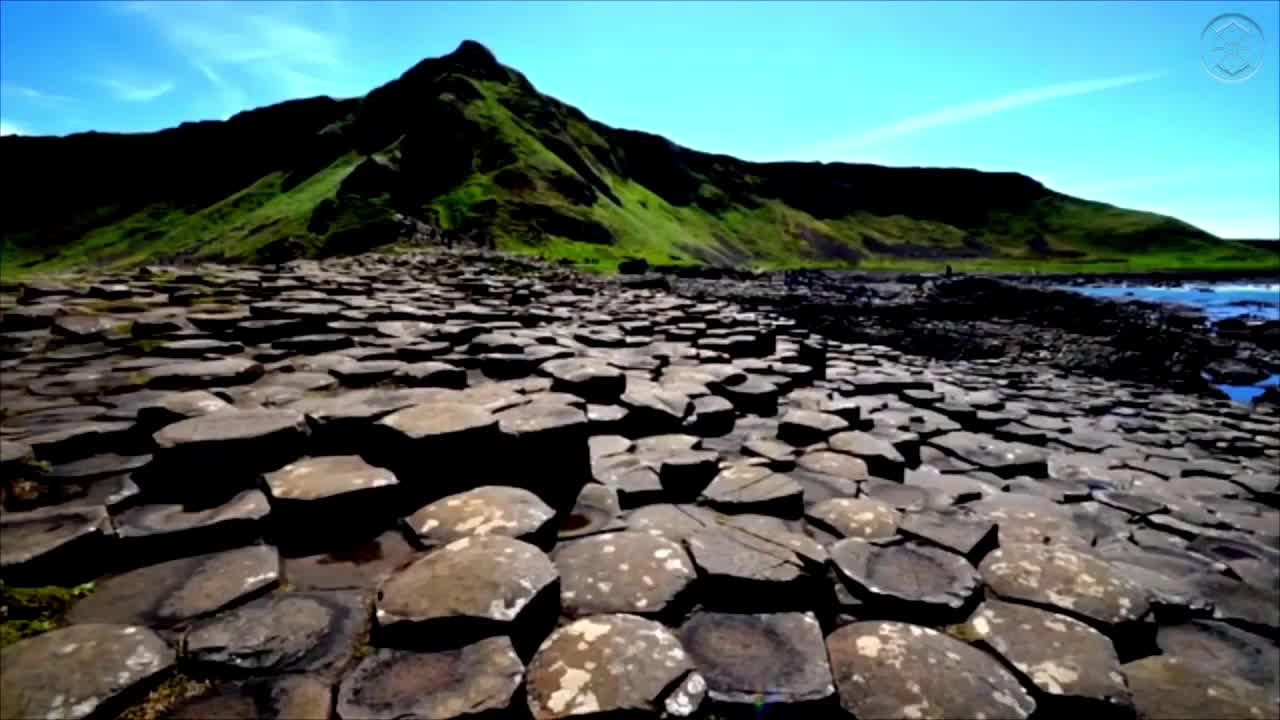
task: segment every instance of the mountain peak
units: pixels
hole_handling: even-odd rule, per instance
[[[483,75],[491,74],[496,71],[501,72],[503,68],[494,55],[487,47],[476,41],[467,39],[462,41],[456,49],[441,59],[462,69]]]

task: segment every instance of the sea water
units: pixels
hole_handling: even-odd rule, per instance
[[[1236,317],[1261,320],[1280,320],[1280,284],[1191,284],[1171,287],[1139,286],[1075,286],[1066,288],[1089,296],[1126,300],[1136,300],[1187,305],[1201,309],[1210,321]],[[1260,383],[1249,386],[1218,385],[1234,402],[1249,403],[1270,385],[1280,385],[1280,375],[1274,375]]]

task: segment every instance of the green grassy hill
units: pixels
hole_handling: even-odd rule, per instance
[[[1023,175],[958,169],[896,168],[852,164],[756,163],[689,150],[656,135],[608,127],[537,91],[523,75],[501,65],[477,43],[466,42],[448,56],[423,61],[399,78],[358,99],[302,99],[242,113],[225,122],[191,123],[157,133],[123,135],[90,133],[60,138],[0,137],[0,160],[6,173],[0,271],[8,275],[85,264],[113,266],[152,260],[226,259],[271,260],[361,251],[403,241],[408,228],[608,269],[633,256],[655,263],[779,267],[818,266],[935,267],[945,263],[964,268],[1114,270],[1197,267],[1254,268],[1277,264],[1273,252],[1221,240],[1176,219],[1059,195]]]

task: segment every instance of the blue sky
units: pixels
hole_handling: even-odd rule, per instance
[[[394,78],[421,58],[446,53],[467,37],[485,43],[506,64],[523,71],[537,87],[610,124],[661,133],[686,146],[757,160],[790,159],[965,167],[1024,172],[1065,193],[1174,215],[1224,237],[1280,237],[1280,3],[1180,2],[1135,3],[892,3],[424,2],[212,3],[1,0],[0,5],[0,131],[27,134],[155,130],[188,120],[225,118],[237,111],[304,95],[355,96]],[[1261,69],[1248,81],[1227,84],[1211,78],[1201,65],[1201,30],[1224,11],[1251,16],[1265,37]]]

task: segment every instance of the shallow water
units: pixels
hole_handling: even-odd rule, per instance
[[[1233,284],[1203,284],[1175,287],[1128,286],[1071,287],[1070,289],[1090,296],[1140,300],[1189,305],[1201,308],[1211,320],[1215,320],[1244,315],[1267,319],[1280,320],[1280,284],[1255,285]]]
[[[1252,319],[1280,320],[1280,284],[1197,284],[1172,287],[1124,286],[1071,287],[1067,289],[1094,297],[1139,300],[1187,305],[1202,309],[1210,321],[1242,316]],[[1255,385],[1245,386],[1218,385],[1235,402],[1248,404],[1270,385],[1280,385],[1280,375],[1275,375]]]

